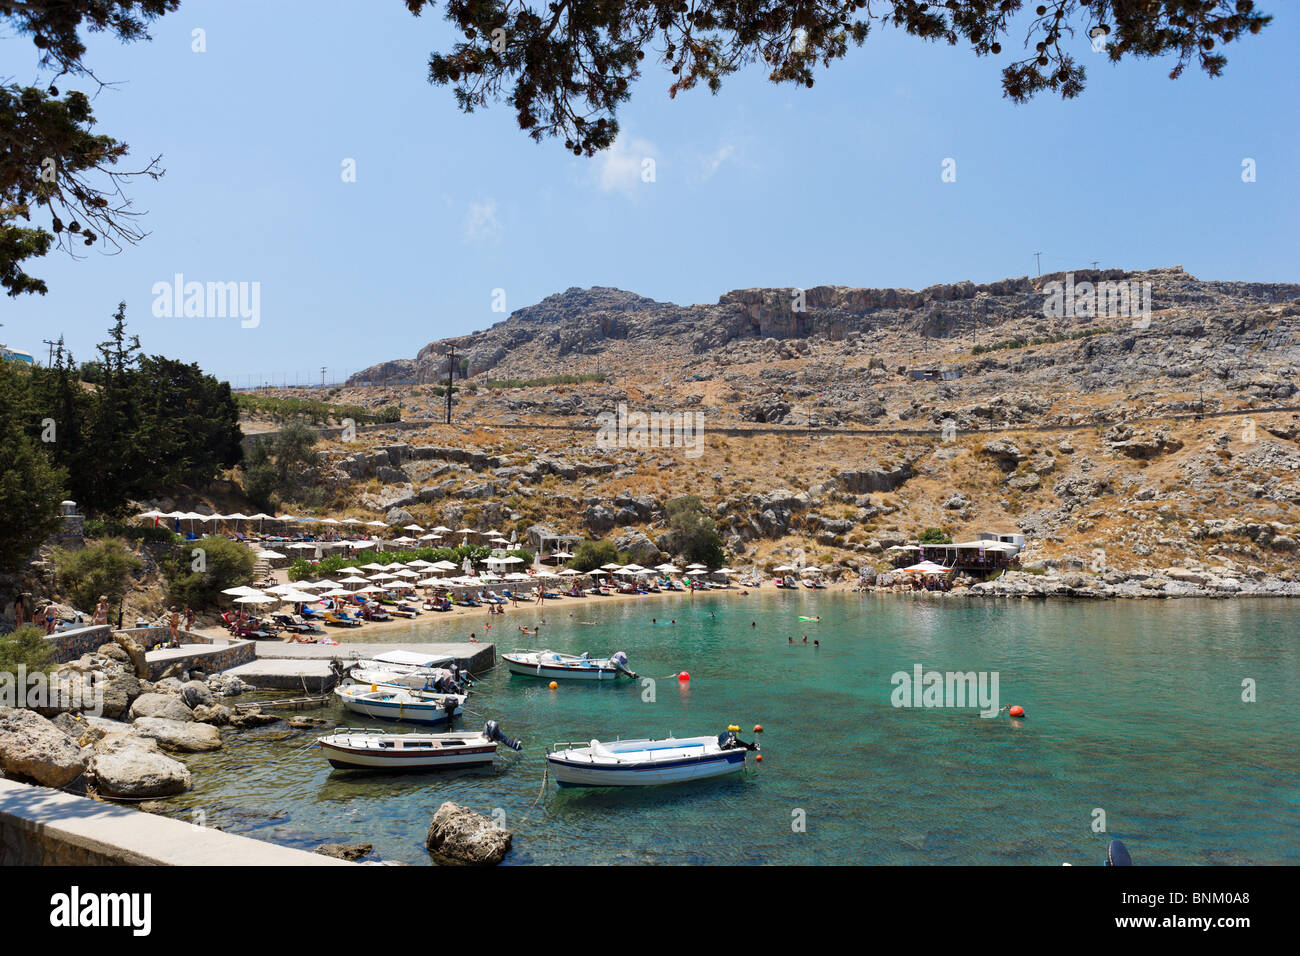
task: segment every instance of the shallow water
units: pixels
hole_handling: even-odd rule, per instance
[[[195,775],[194,791],[168,802],[178,816],[203,809],[208,826],[308,849],[325,841],[374,843],[377,858],[427,865],[423,839],[433,811],[446,799],[492,814],[516,831],[509,863],[1098,864],[1109,838],[1124,838],[1137,864],[1300,863],[1300,603],[1281,601],[999,602],[767,590],[743,599],[729,595],[551,606],[540,638],[520,636],[513,628],[543,616],[520,608],[496,626],[492,640],[503,633],[520,637],[520,645],[596,654],[625,650],[635,671],[656,679],[654,702],[631,682],[560,684],[511,675],[501,666],[485,677],[467,705],[479,716],[463,722],[476,730],[484,716],[525,741],[524,751],[499,757],[494,770],[381,775],[332,770],[311,743],[316,735],[282,726],[225,733],[225,749],[185,758]],[[751,757],[749,772],[690,785],[614,792],[543,787],[544,747],[555,741],[717,733],[739,723],[747,740],[754,724],[762,723],[760,766]],[[1028,719],[980,718],[975,708],[894,708],[891,675],[920,663],[927,671],[996,671],[1001,704],[1022,704]],[[458,639],[484,622],[430,622],[420,626],[429,641]],[[392,727],[347,714],[336,704],[326,713],[352,726]],[[1242,679],[1257,681],[1258,703],[1242,703]],[[1095,809],[1104,810],[1106,832],[1093,832]],[[685,669],[693,678],[685,685],[668,676]],[[798,615],[821,615],[821,622],[798,622]],[[519,646],[510,635],[497,653]]]

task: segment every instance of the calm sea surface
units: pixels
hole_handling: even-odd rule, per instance
[[[558,690],[498,667],[476,686],[463,727],[476,730],[490,716],[526,745],[485,770],[390,776],[333,770],[310,743],[317,734],[279,726],[226,733],[224,750],[185,758],[195,775],[194,791],[167,802],[178,817],[202,808],[209,826],[306,849],[323,842],[372,842],[377,858],[428,865],[423,839],[432,813],[449,798],[488,815],[499,809],[516,835],[508,863],[749,864],[1097,864],[1109,838],[1122,837],[1137,864],[1300,864],[1300,602],[1258,600],[1115,602],[976,602],[768,590],[748,597],[654,598],[513,611],[491,632],[500,653],[522,646],[598,654],[626,650],[633,670],[655,679],[653,703],[637,683],[561,683]],[[543,781],[545,746],[555,741],[716,734],[733,722],[749,733],[760,722],[763,762],[742,775],[680,786],[629,791],[563,790]],[[982,719],[974,709],[892,707],[892,675],[918,664],[927,670],[997,672],[1001,704],[1022,704],[1027,720]],[[486,621],[430,622],[418,631],[430,641],[462,639]],[[343,712],[336,702],[325,713],[352,726],[392,727]],[[539,639],[514,629],[545,616]],[[1257,682],[1257,703],[1241,702],[1246,678]],[[1106,833],[1092,831],[1099,811],[1104,811]],[[669,676],[683,669],[692,675],[686,685]]]

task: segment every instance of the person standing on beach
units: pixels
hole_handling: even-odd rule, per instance
[[[169,608],[169,639],[172,644],[178,643],[178,632],[180,621],[180,617],[175,605]]]
[[[95,625],[106,625],[108,621],[108,616],[109,610],[106,595],[100,595],[93,617],[92,623]]]
[[[184,613],[185,629],[188,631],[192,631],[194,627],[196,615],[192,607],[187,607]]]

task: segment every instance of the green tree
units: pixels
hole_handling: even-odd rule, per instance
[[[618,563],[619,555],[613,542],[604,540],[600,541],[586,541],[580,544],[574,553],[574,557],[568,561],[567,567],[583,572],[587,572],[598,569],[609,563]]]
[[[588,156],[611,145],[618,132],[617,109],[626,101],[648,55],[656,55],[671,74],[670,97],[701,84],[717,94],[724,78],[751,64],[762,64],[770,81],[813,87],[815,70],[845,56],[851,44],[862,46],[873,26],[891,26],[923,40],[968,45],[977,56],[1003,56],[1003,42],[1015,33],[1024,35],[1024,54],[1009,54],[1002,72],[1003,95],[1019,103],[1046,89],[1070,99],[1084,88],[1085,70],[1073,55],[1103,40],[1110,60],[1175,56],[1171,79],[1194,62],[1210,76],[1220,76],[1227,62],[1219,47],[1261,30],[1272,18],[1256,11],[1252,0],[992,0],[950,0],[926,3],[915,0],[836,0],[825,3],[791,3],[784,0],[615,0],[597,3],[515,0],[447,0],[445,16],[464,39],[429,60],[429,82],[452,87],[458,106],[468,114],[492,101],[508,100],[522,129],[535,139],[564,136],[566,149]],[[404,0],[409,11],[417,17],[437,0]]]
[[[11,295],[46,292],[46,283],[25,271],[23,261],[44,256],[55,245],[71,253],[99,243],[111,251],[144,238],[123,188],[136,176],[159,177],[158,157],[134,172],[118,168],[129,148],[112,137],[91,132],[96,123],[88,95],[76,89],[63,94],[51,83],[48,87],[0,85],[0,124],[5,146],[0,152],[0,283]],[[39,66],[57,79],[66,74],[103,86],[82,60],[86,50],[78,31],[106,32],[125,42],[146,38],[146,25],[155,18],[177,8],[180,0],[28,0],[0,4],[0,20],[7,35],[28,36],[41,54]]]
[[[669,522],[671,546],[679,554],[693,563],[701,563],[713,568],[720,567],[724,561],[722,543],[715,522],[704,513],[704,506],[698,496],[689,495],[666,501],[664,509]]]
[[[250,584],[256,562],[252,550],[240,543],[223,537],[208,537],[195,542],[182,543],[168,553],[159,563],[167,579],[170,599],[177,604],[198,608],[218,605],[223,599],[221,593],[224,589]]]
[[[67,477],[66,472],[54,465],[43,443],[28,434],[29,423],[39,421],[30,407],[30,371],[12,367],[12,363],[0,362],[0,572],[10,572],[18,569],[44,540],[58,529],[61,523],[59,504],[64,497]]]
[[[144,563],[122,539],[109,538],[77,551],[55,550],[54,559],[60,586],[68,595],[73,606],[85,612],[93,611],[101,595],[106,596],[110,607],[119,607],[132,577],[143,569]]]
[[[918,539],[919,543],[924,545],[931,544],[952,544],[952,536],[940,528],[931,527],[924,530]]]
[[[48,672],[54,665],[53,654],[43,629],[35,624],[25,624],[11,633],[0,636],[0,672],[17,673],[19,667],[23,666],[28,674],[43,671]]]

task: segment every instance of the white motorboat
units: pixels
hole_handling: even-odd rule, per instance
[[[721,734],[678,739],[671,737],[661,740],[638,739],[605,743],[593,739],[588,745],[554,744],[546,756],[549,769],[560,786],[613,787],[662,785],[715,777],[743,770],[747,753],[759,749],[757,744],[748,744],[738,738],[734,728]]]
[[[399,721],[430,724],[444,722],[460,714],[467,695],[457,694],[429,693],[408,688],[385,685],[344,684],[335,688],[334,692],[340,699],[347,710],[367,716]]]
[[[538,652],[517,652],[501,655],[511,673],[551,679],[613,680],[621,675],[631,678],[638,676],[627,667],[627,655],[620,650],[607,659],[592,658],[587,654],[569,655],[547,650]]]
[[[504,735],[495,721],[488,721],[480,733],[386,734],[362,730],[340,729],[329,735],[318,739],[318,744],[331,765],[339,769],[367,769],[397,771],[431,769],[480,765],[493,763],[499,742],[514,750],[522,748],[520,742]]]

